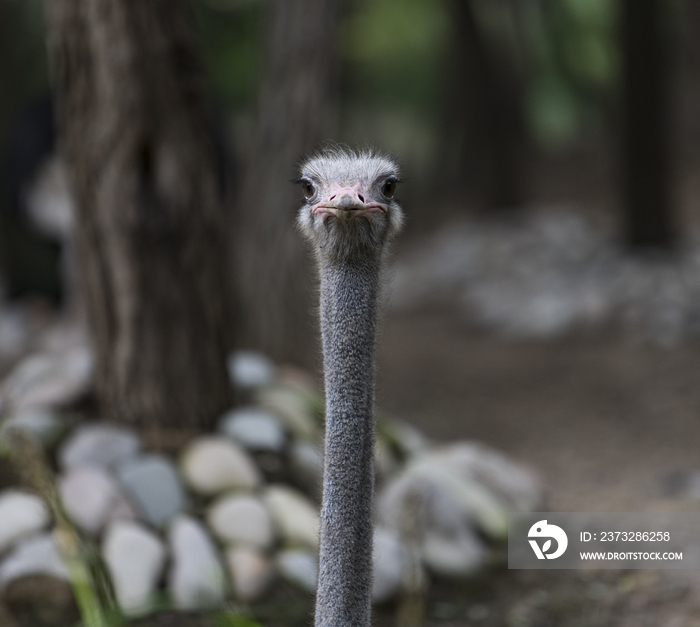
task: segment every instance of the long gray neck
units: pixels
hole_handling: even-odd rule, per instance
[[[374,415],[374,386],[379,278],[379,263],[364,260],[321,267],[321,317],[326,403],[325,457],[320,547],[320,569],[316,608],[315,627],[369,627],[372,580],[372,510],[374,483],[373,461],[375,432]]]

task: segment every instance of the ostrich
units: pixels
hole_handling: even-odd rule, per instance
[[[320,313],[326,401],[326,432],[320,544],[320,567],[314,627],[370,627],[372,553],[372,511],[374,474],[373,463],[375,431],[374,418],[374,387],[378,297],[382,266],[388,243],[401,227],[402,213],[393,196],[399,179],[397,165],[388,158],[369,152],[356,153],[335,148],[313,156],[302,165],[300,182],[305,198],[296,223],[314,251],[320,273]]]

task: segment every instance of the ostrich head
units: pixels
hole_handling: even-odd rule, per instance
[[[346,262],[366,260],[377,261],[387,244],[402,224],[402,212],[394,197],[399,178],[397,165],[389,158],[377,155],[370,151],[356,153],[348,150],[333,149],[323,151],[311,157],[302,164],[300,182],[304,196],[304,203],[298,214],[297,223],[305,237],[313,244],[321,263]]]

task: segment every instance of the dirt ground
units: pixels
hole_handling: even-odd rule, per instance
[[[548,340],[511,340],[472,328],[447,304],[417,311],[388,314],[381,340],[379,407],[414,424],[436,440],[478,439],[535,468],[546,486],[546,511],[698,511],[700,501],[689,496],[683,485],[689,473],[700,468],[700,343],[696,340],[671,349],[637,342],[613,331]],[[477,582],[433,586],[426,611],[429,624],[540,627],[552,625],[700,625],[700,571],[508,571],[502,563]]]

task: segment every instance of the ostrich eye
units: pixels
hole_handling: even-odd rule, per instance
[[[302,183],[302,188],[304,195],[307,199],[312,197],[316,192],[314,185],[310,181],[304,180]]]
[[[396,181],[392,180],[387,180],[384,184],[381,191],[384,196],[391,199],[394,195],[396,188]]]

